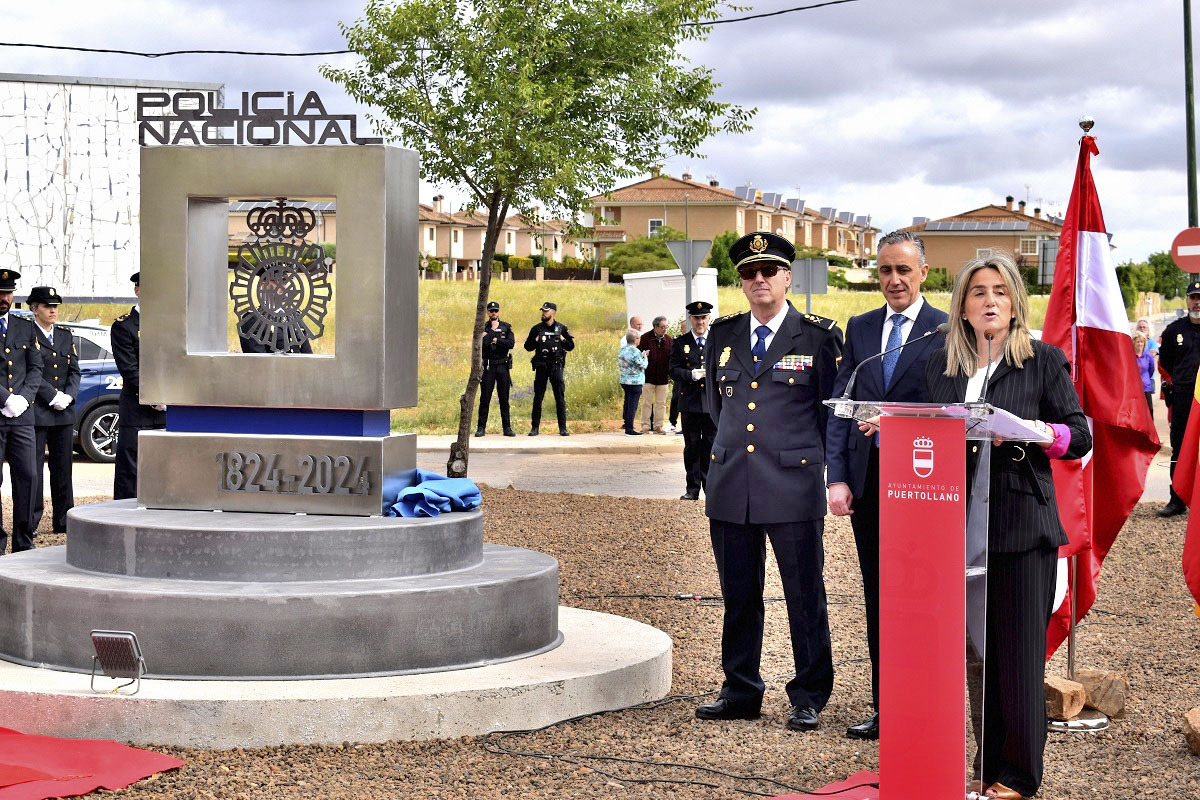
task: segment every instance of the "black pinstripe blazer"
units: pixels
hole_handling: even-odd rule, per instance
[[[1058,547],[1068,542],[1059,517],[1049,460],[1041,446],[1013,444],[992,447],[989,523],[989,550],[995,552],[1020,552],[1041,547]],[[1079,459],[1092,448],[1092,438],[1069,376],[1069,364],[1060,348],[1034,340],[1034,356],[1017,369],[1001,361],[988,383],[986,401],[1021,418],[1068,425],[1071,431],[1071,442],[1063,459]],[[930,402],[947,403],[964,401],[967,377],[945,377],[946,351],[940,348],[930,356],[926,366]],[[968,444],[968,486],[979,459]]]

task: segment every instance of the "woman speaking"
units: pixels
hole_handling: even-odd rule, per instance
[[[982,399],[1029,421],[1054,438],[1046,444],[999,442],[991,449],[986,621],[987,626],[982,697],[972,680],[972,711],[977,749],[975,764],[976,790],[988,797],[1020,799],[1034,795],[1041,784],[1046,730],[1043,686],[1047,628],[1052,611],[1058,547],[1068,542],[1059,518],[1050,466],[1050,458],[1078,459],[1091,449],[1091,436],[1069,377],[1069,367],[1062,350],[1033,339],[1028,328],[1029,302],[1016,266],[1006,254],[968,262],[953,284],[946,347],[930,355],[926,374],[931,402],[950,403]],[[968,446],[968,482],[977,464],[976,446]]]

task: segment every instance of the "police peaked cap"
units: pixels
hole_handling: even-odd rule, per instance
[[[35,304],[58,305],[62,303],[62,298],[53,287],[43,286],[36,286],[31,289],[27,301],[28,304]]]
[[[1189,282],[1186,291],[1186,295],[1200,294],[1200,279],[1196,279]]]
[[[15,291],[16,286],[16,282],[21,276],[19,272],[11,269],[0,270],[0,291]]]
[[[686,305],[685,309],[688,315],[694,317],[709,315],[713,309],[713,305],[705,301],[698,300]]]
[[[140,271],[134,273],[130,278],[131,282],[136,286],[140,286]]]
[[[768,232],[753,232],[740,238],[730,247],[729,256],[736,269],[746,264],[758,262],[770,262],[790,270],[795,257],[795,246],[784,237]]]

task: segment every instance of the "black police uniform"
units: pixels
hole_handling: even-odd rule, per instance
[[[42,378],[42,359],[33,324],[30,320],[6,313],[0,320],[0,344],[3,348],[7,369],[0,373],[0,405],[6,404],[12,395],[22,396],[30,405],[17,417],[0,416],[0,449],[9,466],[13,487],[12,553],[33,548],[33,496],[36,460],[33,404]],[[13,291],[20,274],[12,270],[0,270],[0,291]],[[0,555],[5,552],[9,535],[0,522]]]
[[[574,341],[566,326],[555,321],[549,324],[540,322],[531,328],[524,344],[525,350],[535,353],[530,361],[534,371],[534,391],[530,435],[538,435],[543,401],[547,382],[552,386],[560,435],[567,435],[564,370],[566,352],[574,349]]]
[[[681,499],[697,499],[706,481],[714,438],[716,433],[716,426],[709,412],[706,390],[706,380],[702,377],[698,380],[692,379],[692,370],[705,368],[704,344],[699,342],[692,331],[674,339],[669,365],[670,374],[679,393],[679,405],[684,439],[685,493]],[[711,310],[711,305],[703,304],[709,307],[703,313]]]
[[[769,538],[779,566],[788,615],[795,671],[785,688],[793,710],[787,726],[811,730],[833,687],[833,670],[823,570],[823,519],[826,512],[824,449],[828,409],[821,402],[831,396],[843,337],[832,320],[799,312],[787,302],[786,313],[760,361],[752,355],[751,332],[760,324],[749,311],[714,321],[705,348],[706,388],[710,413],[717,426],[705,488],[711,538],[724,600],[722,662],[725,678],[718,703],[696,709],[701,718],[757,717],[765,687],[759,671],[764,618],[763,597],[765,542]],[[767,232],[745,236],[731,247],[731,257],[739,267],[749,255],[776,254],[778,262],[790,264],[795,251],[788,241]]]
[[[32,522],[34,531],[39,525],[44,512],[43,480],[45,464],[49,465],[52,512],[52,530],[57,533],[66,532],[66,512],[74,506],[72,477],[73,457],[73,429],[77,410],[75,404],[80,384],[80,366],[73,335],[67,330],[55,324],[49,337],[35,322],[35,331],[43,363],[42,381],[33,404],[35,431],[35,483],[33,491]],[[60,304],[61,298],[50,287],[35,287],[30,294],[28,303]],[[48,405],[59,392],[68,395],[72,402],[60,411]]]
[[[498,321],[498,328],[492,329],[490,319],[485,324],[482,342],[482,366],[481,389],[476,436],[485,435],[493,388],[497,393],[504,435],[509,436],[515,435],[511,428],[509,396],[511,385],[512,350],[515,345],[515,337],[510,324],[503,321]],[[499,310],[498,303],[494,309],[489,305],[489,310]]]
[[[165,413],[157,410],[152,405],[142,405],[139,401],[140,382],[139,377],[140,312],[135,306],[129,314],[122,315],[112,324],[110,337],[114,358],[123,381],[119,401],[119,426],[114,481],[114,499],[137,498],[137,471],[138,433],[142,430],[165,428]]]
[[[1160,340],[1159,359],[1160,366],[1172,379],[1166,391],[1168,405],[1170,409],[1170,441],[1172,449],[1170,472],[1173,477],[1177,459],[1181,449],[1194,395],[1197,372],[1200,367],[1200,324],[1194,323],[1186,316],[1172,322],[1164,329]],[[1186,508],[1185,502],[1171,488],[1169,506],[1161,511],[1168,513],[1182,513]],[[1200,290],[1200,283],[1189,284],[1189,291]]]
[[[275,328],[274,333],[275,347],[270,347],[247,335],[247,331],[254,321],[254,316],[248,312],[239,319],[238,328],[240,348],[243,353],[255,353],[272,354],[282,352],[301,354],[312,354],[312,349],[310,344],[307,340],[283,350],[284,338],[282,330]]]

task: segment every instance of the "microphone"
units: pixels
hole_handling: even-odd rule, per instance
[[[992,369],[992,354],[993,334],[989,332],[985,334],[988,347],[988,362],[985,374],[984,382],[977,402],[982,403],[986,403],[986,397]]]
[[[926,338],[945,333],[949,327],[948,323],[943,322],[934,328],[926,332],[921,336],[899,345],[883,351],[863,360],[856,366],[849,379],[841,400],[849,400],[859,371],[863,366],[872,361],[904,347],[914,345]]]

